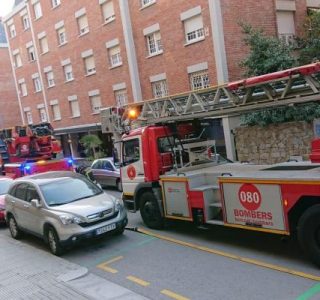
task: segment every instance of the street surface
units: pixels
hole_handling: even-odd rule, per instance
[[[136,293],[151,299],[174,299],[181,300],[192,299],[196,300],[211,299],[300,299],[320,299],[320,271],[305,258],[299,249],[295,241],[284,241],[279,236],[213,226],[207,229],[200,229],[191,224],[180,222],[169,222],[163,231],[150,230],[144,226],[139,213],[133,214],[129,212],[129,221],[128,228],[138,228],[142,230],[147,230],[151,235],[130,230],[126,230],[123,236],[109,237],[83,243],[72,249],[62,257],[68,261],[85,267],[92,273],[128,289]],[[26,236],[22,241],[37,248],[48,251],[43,242],[31,236]],[[1,228],[0,235],[9,235],[9,230]],[[121,195],[113,189],[109,191],[116,196]],[[161,235],[156,237],[152,234]]]

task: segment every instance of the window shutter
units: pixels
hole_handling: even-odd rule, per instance
[[[99,112],[99,111],[101,107],[101,99],[100,95],[95,95],[97,96],[93,96],[91,97],[92,111],[95,112]]]
[[[75,117],[80,116],[80,112],[79,105],[78,101],[73,101],[69,102],[71,103],[72,116]]]
[[[203,28],[203,22],[201,14],[196,16],[191,18],[184,21],[185,31],[185,33],[189,33],[197,30]]]
[[[48,45],[48,41],[46,37],[45,37],[40,40],[41,48],[42,53],[45,53],[49,51]]]
[[[114,16],[114,11],[113,2],[111,1],[107,1],[109,2],[104,3],[102,7],[104,19],[107,20]]]
[[[120,46],[117,46],[110,48],[109,51],[110,56],[116,55],[116,54],[120,53]]]
[[[84,15],[80,17],[79,16],[78,21],[80,31],[87,28],[88,26],[88,20],[86,15]]]
[[[94,58],[95,57],[91,56],[85,59],[86,69],[89,70],[95,69],[95,65]]]
[[[56,104],[52,106],[53,113],[54,117],[55,120],[60,119],[61,119],[61,115],[60,111],[59,106],[60,105]]]
[[[290,34],[294,35],[295,33],[294,13],[291,11],[278,11],[277,13],[277,17],[278,33],[281,34]]]

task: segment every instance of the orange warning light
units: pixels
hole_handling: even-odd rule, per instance
[[[136,119],[138,116],[137,110],[133,108],[128,111],[128,115],[129,119]]]
[[[286,200],[284,200],[284,206],[287,207],[288,205],[288,201]]]

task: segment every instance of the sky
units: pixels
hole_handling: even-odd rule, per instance
[[[14,2],[14,0],[0,0],[0,18],[2,15],[2,17],[8,14],[11,10],[13,6]]]

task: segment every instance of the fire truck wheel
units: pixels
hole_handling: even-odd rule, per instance
[[[8,219],[8,223],[10,232],[12,237],[15,239],[20,239],[22,235],[22,233],[18,227],[17,223],[14,217],[11,215]]]
[[[49,226],[46,232],[46,239],[48,243],[51,253],[57,256],[60,256],[62,253],[63,255],[63,249],[60,243],[59,238],[54,228]]]
[[[160,229],[164,226],[164,221],[159,210],[156,200],[152,192],[147,191],[142,194],[140,198],[140,213],[143,220],[146,225],[151,228],[156,229]]]
[[[309,208],[304,212],[299,221],[298,226],[298,237],[299,243],[301,247],[314,263],[320,267],[320,203]]]

